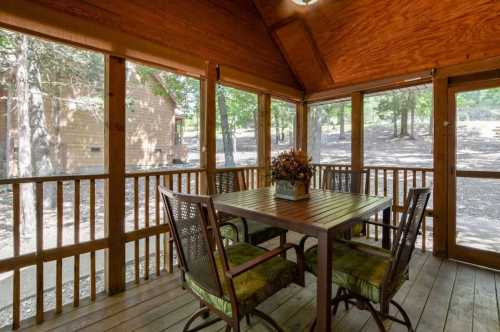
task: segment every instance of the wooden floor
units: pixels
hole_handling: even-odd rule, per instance
[[[450,261],[436,258],[430,254],[417,251],[412,259],[410,273],[410,279],[397,294],[396,299],[407,311],[417,331],[500,331],[499,317],[500,285],[500,274]],[[164,276],[142,284],[114,297],[107,297],[95,303],[76,309],[28,330],[39,331],[182,331],[185,321],[199,306],[192,296],[181,289],[177,274]],[[287,331],[306,331],[315,315],[315,278],[308,274],[306,279],[307,287],[303,288],[294,285],[281,291],[261,305],[260,309],[269,314]],[[377,331],[375,324],[367,312],[352,308],[348,311],[340,310],[333,323],[334,331]],[[255,317],[250,328],[242,321],[243,331],[273,331]],[[404,327],[395,324],[388,327],[390,331],[407,331]],[[224,327],[220,323],[205,330],[218,331]]]

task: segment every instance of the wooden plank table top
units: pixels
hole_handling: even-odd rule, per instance
[[[292,201],[275,198],[272,186],[258,189],[222,194],[213,196],[214,206],[218,211],[309,235],[315,236],[318,240],[317,297],[317,331],[325,332],[331,330],[332,269],[332,243],[335,233],[341,231],[362,219],[383,210],[383,223],[390,223],[392,198],[372,196],[360,194],[335,192],[317,189],[310,189],[310,198],[298,201]],[[385,237],[383,243],[388,244],[388,229],[383,232]]]
[[[311,189],[310,198],[296,201],[275,198],[272,186],[258,189],[214,195],[214,206],[218,211],[258,221],[304,234],[316,236],[324,232],[337,232],[340,228],[344,228],[350,223],[371,215],[392,205],[392,199],[388,197],[383,197],[328,191],[317,189]]]

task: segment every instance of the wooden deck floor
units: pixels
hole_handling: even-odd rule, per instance
[[[500,331],[499,317],[500,285],[500,274],[450,261],[436,258],[430,254],[417,251],[411,262],[410,279],[397,294],[396,298],[408,312],[417,331]],[[181,331],[185,321],[199,306],[192,296],[180,288],[178,274],[164,276],[144,283],[114,297],[107,297],[95,303],[76,309],[28,330],[39,331]],[[287,331],[306,331],[315,315],[315,278],[311,275],[307,275],[307,288],[302,288],[295,285],[281,291],[261,305],[260,309],[269,314]],[[375,324],[367,312],[352,308],[348,311],[341,309],[333,323],[335,331],[377,331]],[[273,331],[255,317],[250,328],[242,321],[243,331]],[[220,331],[224,326],[220,323],[206,329],[206,331]],[[391,331],[405,331],[404,327],[395,324],[389,327]]]

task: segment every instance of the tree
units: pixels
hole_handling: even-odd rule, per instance
[[[225,91],[223,87],[219,85],[217,89],[218,106],[219,110],[220,120],[222,133],[224,153],[225,157],[225,167],[231,167],[235,166],[234,157],[233,153],[234,149],[233,135],[230,128],[229,124],[228,115],[228,107],[226,103],[226,98]]]

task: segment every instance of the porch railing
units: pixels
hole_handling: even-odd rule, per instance
[[[34,311],[37,323],[43,322],[45,313],[52,311],[61,313],[66,304],[68,277],[65,273],[68,269],[63,267],[63,261],[67,258],[72,258],[73,279],[72,284],[72,304],[67,304],[76,308],[84,297],[93,302],[104,287],[98,287],[97,277],[99,273],[106,273],[103,262],[97,262],[96,253],[109,248],[108,238],[104,235],[104,189],[108,174],[80,175],[1,179],[0,188],[10,196],[12,228],[12,255],[0,259],[0,274],[11,273],[12,285],[12,293],[1,295],[11,297],[12,308],[11,325],[15,330],[21,326],[21,321],[28,319],[27,314],[22,314],[22,308],[31,305],[30,301],[34,302]],[[156,186],[162,184],[175,191],[182,192],[199,193],[203,169],[181,169],[156,172],[126,173],[127,197],[131,197],[133,206],[131,227],[127,226],[124,238],[125,244],[134,243],[133,272],[135,282],[139,282],[141,262],[144,272],[141,276],[146,279],[150,278],[150,257],[154,257],[154,274],[159,275],[162,270],[169,272],[173,271],[172,247],[169,238],[169,230],[160,207],[160,201]],[[31,236],[34,240],[34,248],[26,253],[21,252],[22,243],[21,224],[24,186],[32,186],[34,194],[35,217],[34,226]],[[47,208],[44,204],[44,191],[53,189],[55,200],[54,207]],[[55,262],[55,283],[47,288],[43,287],[51,282],[44,276],[50,268],[48,264]],[[47,214],[55,215],[55,232],[47,231],[45,218]],[[44,300],[49,292],[55,292],[55,305],[48,309]],[[23,268],[34,268],[34,276],[26,276],[31,280],[21,280],[26,277],[20,272]],[[22,287],[33,283],[35,290],[22,298]],[[98,235],[96,229],[97,213],[102,220],[102,235]],[[88,278],[88,290],[82,292],[81,281]],[[81,256],[89,254],[88,264],[81,265]],[[68,234],[65,229],[68,224],[73,224],[72,234]],[[82,219],[89,223],[82,234]],[[139,224],[139,215],[141,208],[143,213],[143,222]],[[154,250],[150,251],[150,238],[154,239]],[[143,242],[144,254],[141,261],[140,246]],[[64,208],[72,204],[70,214]],[[85,198],[81,193],[85,187]],[[81,218],[83,209],[85,218]],[[83,271],[84,265],[89,271]],[[67,197],[72,196],[69,203]],[[9,310],[5,307],[0,310]]]
[[[409,167],[377,166],[365,166],[365,170],[369,170],[370,174],[369,190],[372,195],[391,196],[393,200],[392,212],[392,225],[398,225],[400,215],[404,210],[404,203],[407,198],[408,189],[412,187],[423,187],[428,186],[432,188],[433,172],[433,168]],[[315,188],[320,188],[323,180],[324,171],[328,168],[332,168],[338,170],[349,170],[352,166],[344,164],[313,164],[315,172],[311,185]],[[426,220],[433,217],[432,202],[432,197],[429,203],[431,207],[427,209],[422,226],[421,247],[425,252],[428,232]],[[379,226],[367,225],[365,237],[379,240],[381,231]],[[379,221],[380,215],[374,215],[375,221]]]

